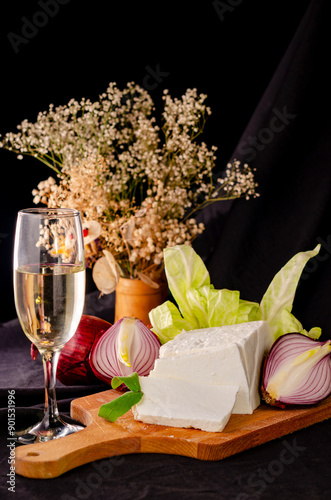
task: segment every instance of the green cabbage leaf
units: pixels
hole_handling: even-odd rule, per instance
[[[319,252],[321,246],[319,243],[314,250],[304,252],[300,252],[293,256],[287,263],[274,277],[266,291],[260,303],[262,311],[262,319],[267,320],[271,328],[275,335],[275,339],[287,332],[301,332],[314,338],[318,338],[322,331],[316,327],[311,330],[311,335],[307,331],[303,329],[302,325],[291,313],[294,299],[298,283],[303,270],[309,259],[316,256]]]
[[[251,321],[265,320],[269,323],[275,339],[284,333],[299,332],[316,339],[321,335],[321,329],[315,326],[308,333],[299,321],[291,312],[297,286],[303,270],[308,260],[319,253],[320,244],[313,250],[296,254],[275,276],[266,291],[260,303],[242,299],[239,291],[224,289],[217,290],[210,282],[210,275],[203,261],[190,245],[179,245],[164,249],[164,260],[166,276],[170,292],[177,305],[168,300],[151,311],[149,315],[153,331],[159,338],[162,344],[172,339],[184,330],[188,331],[196,329],[236,324]]]

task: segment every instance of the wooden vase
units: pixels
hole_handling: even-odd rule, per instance
[[[163,280],[159,282],[159,288],[153,288],[139,279],[124,278],[120,277],[116,288],[115,297],[115,322],[124,317],[130,316],[135,317],[143,321],[146,325],[150,325],[149,313],[152,309],[163,303],[167,297],[168,289],[167,282]]]

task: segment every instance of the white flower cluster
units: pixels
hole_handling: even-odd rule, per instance
[[[227,167],[222,178],[214,181],[215,147],[209,148],[199,137],[203,131],[210,109],[205,105],[206,95],[197,93],[197,89],[190,89],[179,99],[173,99],[166,90],[163,97],[164,108],[160,125],[156,124],[152,99],[146,91],[133,83],[129,83],[123,91],[112,82],[96,103],[83,98],[80,102],[71,99],[67,105],[56,107],[50,104],[49,111],[40,113],[35,124],[24,120],[19,127],[18,134],[9,133],[2,137],[0,145],[15,152],[20,156],[26,154],[34,156],[51,167],[57,174],[57,180],[51,177],[41,182],[33,192],[34,202],[48,205],[75,208],[81,211],[84,221],[97,221],[102,229],[97,244],[91,245],[88,257],[91,263],[101,255],[103,250],[109,250],[118,262],[123,276],[135,276],[141,272],[154,278],[162,268],[163,249],[169,246],[191,242],[205,227],[198,225],[192,215],[201,208],[217,200],[244,197],[248,198],[257,196],[253,172],[248,166],[235,162]]]
[[[260,195],[256,191],[257,183],[255,182],[253,170],[246,164],[242,165],[240,161],[234,159],[233,163],[228,163],[222,177],[217,180],[217,184],[211,198],[221,200],[225,198],[230,199],[245,197],[247,201],[250,197],[257,197]]]

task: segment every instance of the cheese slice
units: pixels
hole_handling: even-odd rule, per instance
[[[150,373],[149,378],[164,378],[188,381],[197,380],[206,385],[231,385],[240,386],[232,413],[243,414],[250,414],[260,405],[259,383],[261,367],[264,355],[268,352],[273,342],[272,334],[268,323],[264,321],[258,321],[232,325],[188,331],[184,331],[172,340],[163,345],[160,349],[160,358],[156,360],[154,368]]]
[[[239,388],[233,385],[229,386],[214,385],[210,386],[185,380],[178,380],[167,378],[148,377],[139,377],[140,384],[143,395],[141,401],[132,408],[134,418],[145,423],[187,428],[194,428],[210,432],[221,432],[230,418]]]

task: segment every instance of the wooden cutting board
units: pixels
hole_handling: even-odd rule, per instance
[[[59,476],[67,471],[93,461],[118,455],[137,453],[157,453],[181,455],[198,459],[213,461],[222,459],[324,420],[331,418],[331,397],[314,407],[282,410],[262,404],[250,415],[232,415],[223,432],[215,433],[197,430],[145,424],[134,420],[131,411],[121,417],[114,423],[109,422],[97,415],[100,406],[119,396],[121,392],[114,390],[110,390],[74,400],[71,405],[71,417],[87,426],[83,431],[49,442],[20,446],[16,448],[16,473],[29,478],[53,478]]]

